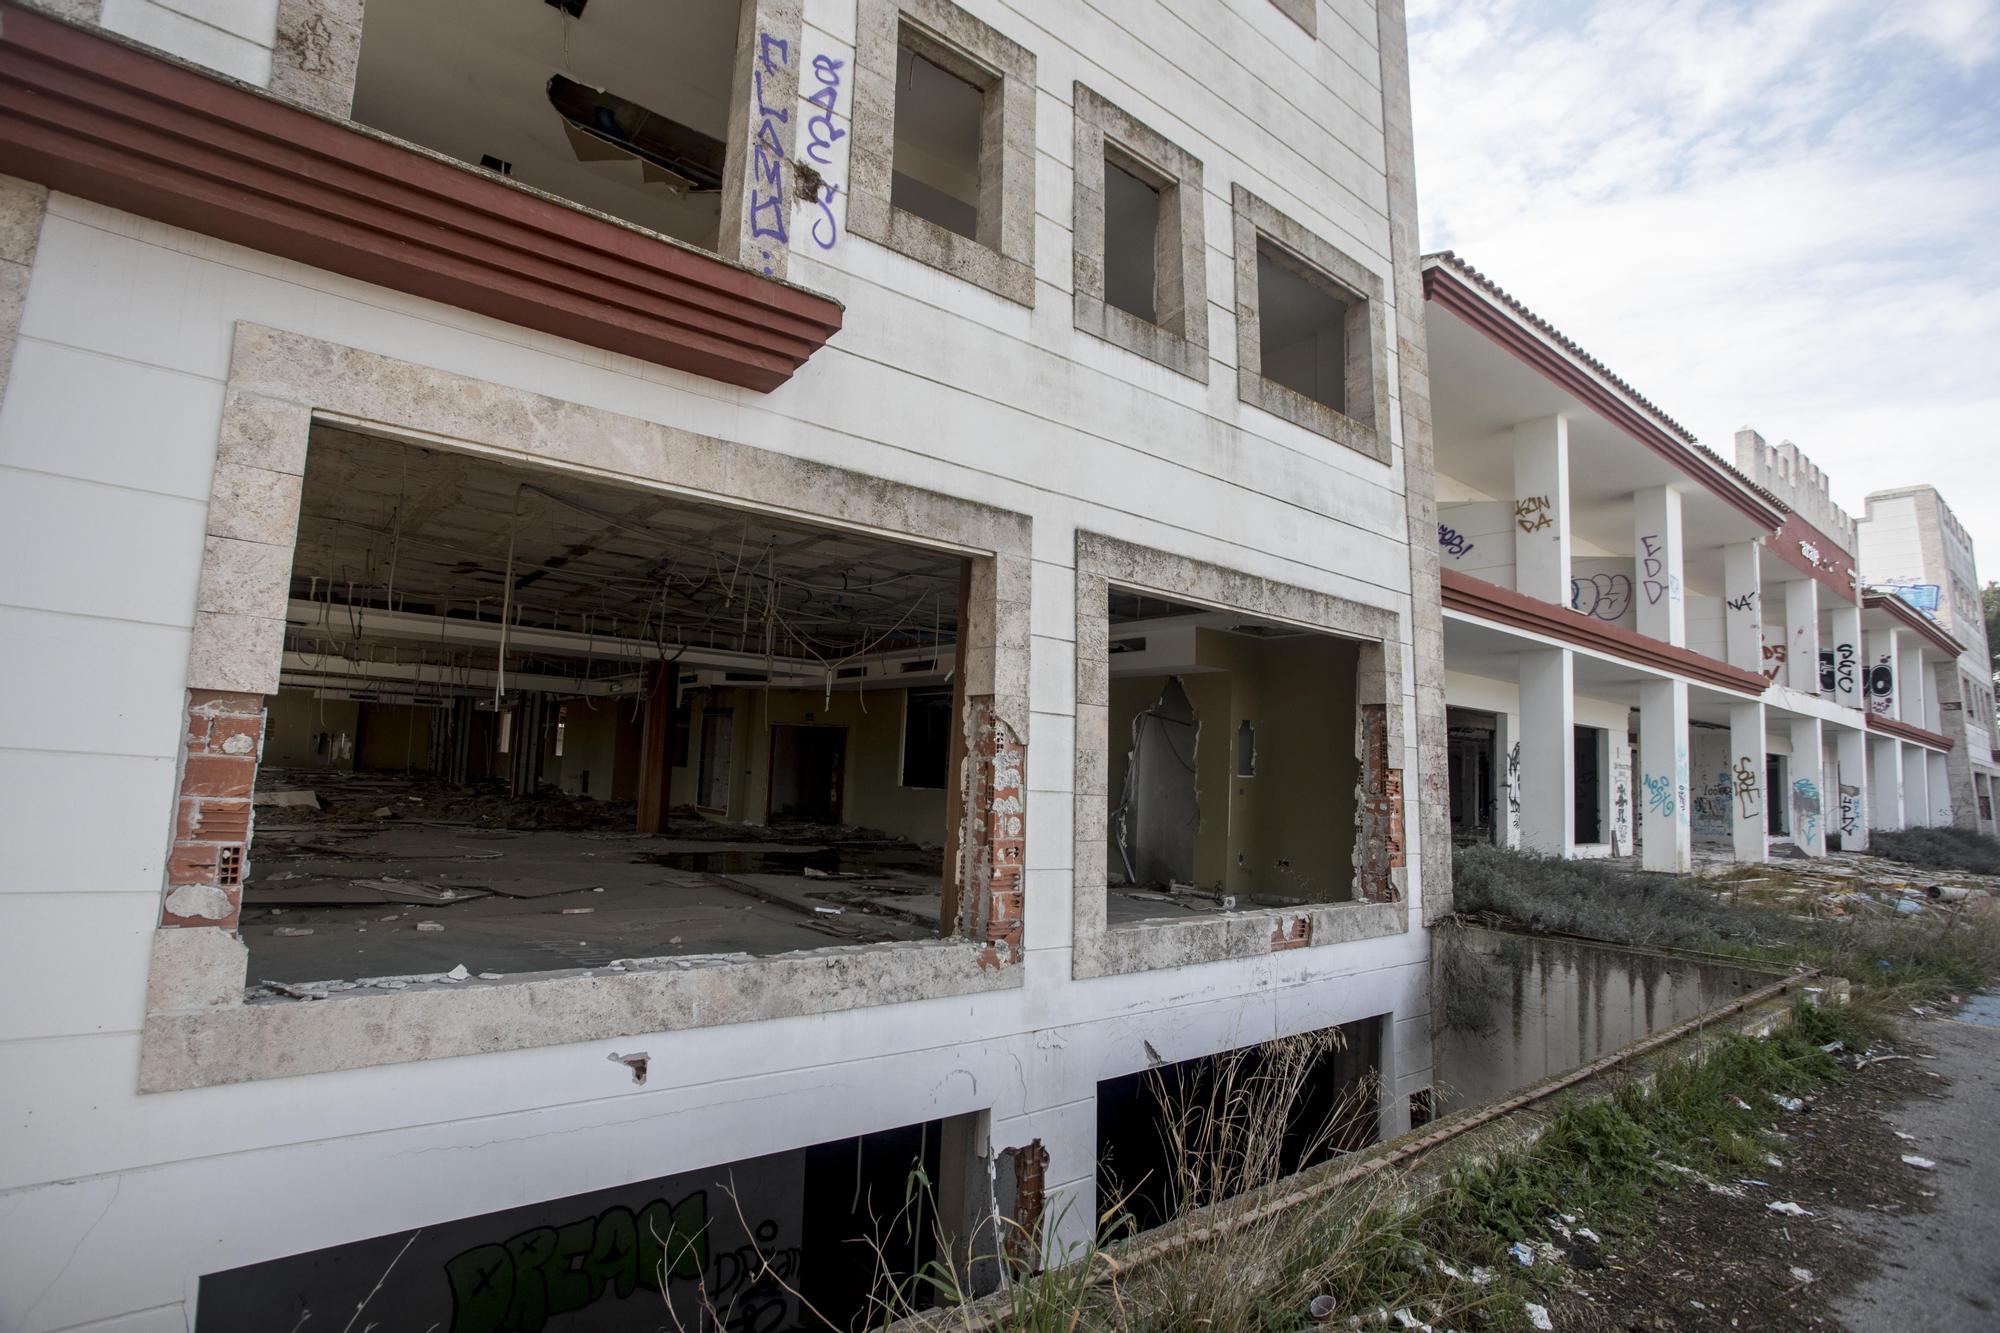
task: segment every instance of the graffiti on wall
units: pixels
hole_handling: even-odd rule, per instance
[[[1785,668],[1788,656],[1788,648],[1784,642],[1766,642],[1762,646],[1763,674],[1768,681],[1775,681]]]
[[[1734,790],[1728,769],[1717,770],[1713,778],[1692,794],[1692,822],[1697,831],[1712,833],[1727,832],[1730,826]]]
[[[1821,797],[1817,786],[1811,779],[1799,778],[1793,784],[1795,829],[1796,833],[1795,841],[1802,846],[1813,843],[1816,839],[1821,811]]]
[[[1571,608],[1593,618],[1609,622],[1618,621],[1630,607],[1632,599],[1632,580],[1628,575],[1600,573],[1588,577],[1571,579]]]
[[[1689,768],[1687,748],[1684,744],[1678,747],[1676,757],[1676,770],[1679,822],[1686,824],[1690,821],[1689,798]]]
[[[1729,609],[1739,611],[1754,611],[1758,595],[1754,590],[1727,600],[1726,605]]]
[[[1854,645],[1843,643],[1819,653],[1819,667],[1820,687],[1822,691],[1852,697],[1856,690],[1856,673],[1857,663]]]
[[[1868,670],[1866,678],[1866,688],[1869,710],[1878,715],[1887,715],[1892,711],[1895,682],[1892,660],[1890,654],[1882,654]]]
[[[1676,810],[1674,782],[1668,775],[1644,774],[1641,779],[1647,796],[1647,815],[1670,820],[1675,818]]]
[[[749,216],[751,237],[754,242],[768,242],[780,250],[788,244],[787,205],[784,187],[784,171],[790,137],[791,108],[770,105],[765,92],[766,75],[776,80],[790,65],[790,43],[760,31],[753,77],[752,171]],[[774,276],[772,248],[760,249],[765,276]]]
[[[1518,740],[1511,746],[1507,756],[1505,781],[1509,814],[1512,825],[1518,827],[1521,808],[1520,792],[1521,772],[1521,746]]]
[[[1736,808],[1740,817],[1746,819],[1754,818],[1761,814],[1762,791],[1761,787],[1762,773],[1751,756],[1739,756],[1733,774]]]
[[[1659,605],[1664,598],[1670,603],[1681,598],[1680,576],[1668,572],[1663,558],[1664,544],[1661,536],[1655,534],[1640,536],[1642,587],[1648,605]]]
[[[1856,786],[1842,784],[1838,787],[1840,828],[1843,839],[1855,837],[1859,831],[1861,819],[1861,804],[1860,789]]]
[[[813,58],[812,67],[818,87],[805,99],[819,110],[806,119],[809,137],[805,152],[813,163],[823,169],[832,166],[831,146],[848,133],[833,122],[842,81],[843,61],[821,53]],[[809,235],[821,251],[832,250],[838,239],[839,232],[832,208],[839,186],[826,178],[822,169],[813,201],[821,215],[814,219]]]
[[[1461,558],[1471,553],[1475,544],[1454,528],[1440,522],[1438,526],[1438,538],[1440,546],[1445,552],[1454,558]]]
[[[1515,508],[1515,517],[1518,526],[1523,533],[1531,534],[1550,527],[1553,521],[1551,501],[1544,495],[1523,498],[1518,501]]]

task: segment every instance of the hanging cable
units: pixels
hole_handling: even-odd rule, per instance
[[[517,486],[510,526],[503,590],[503,607],[494,699],[496,710],[500,705],[504,691],[507,647],[512,603],[513,581],[512,574],[515,551],[515,539],[518,526],[523,487]]]

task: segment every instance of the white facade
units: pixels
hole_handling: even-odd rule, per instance
[[[764,395],[311,267],[62,193],[15,187],[8,225],[25,280],[0,426],[0,812],[0,965],[8,1015],[0,1035],[1,1326],[14,1330],[179,1330],[194,1326],[201,1275],[378,1235],[930,1119],[975,1116],[981,1153],[1039,1142],[1047,1148],[1048,1220],[1073,1239],[1095,1214],[1096,1086],[1101,1079],[1331,1024],[1385,1018],[1383,1132],[1406,1125],[1408,1095],[1430,1084],[1427,918],[1449,900],[1425,836],[1418,747],[1425,683],[1406,519],[1429,476],[1406,470],[1397,268],[1415,272],[1401,5],[1332,0],[1314,6],[1316,37],[1267,0],[1237,0],[1192,27],[1165,2],[1089,16],[1043,0],[968,0],[967,8],[1034,54],[1032,307],[847,233],[822,250],[803,204],[791,235],[789,279],[843,302],[844,328],[784,386]],[[590,1034],[559,1043],[141,1093],[158,926],[218,449],[249,327],[506,393],[540,395],[596,420],[652,423],[1026,516],[1032,533],[1026,630],[1025,935],[1010,974],[975,991],[776,1018]],[[1216,948],[1208,961],[1081,976],[1073,965],[1077,736],[1077,535],[1086,531],[1381,613],[1406,724],[1392,731],[1408,857],[1396,927],[1296,950]],[[1072,319],[1072,86],[1085,82],[1201,160],[1210,369],[1203,383],[1077,329]],[[1386,338],[1387,464],[1244,402],[1237,391],[1232,185],[1246,185],[1377,279]],[[192,6],[103,0],[104,26],[254,84],[270,82],[287,0]],[[855,58],[855,0],[804,0],[801,60]],[[682,484],[726,502],[733,490],[657,474],[633,457],[562,465],[633,485]],[[653,1062],[644,1087],[606,1054],[638,1048]],[[330,1000],[316,1009],[392,1004],[384,998]]]

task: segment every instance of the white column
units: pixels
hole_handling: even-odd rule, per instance
[[[1826,853],[1827,811],[1824,789],[1821,724],[1817,718],[1793,718],[1790,725],[1792,751],[1790,769],[1792,787],[1790,793],[1793,842],[1808,856],[1822,856]]]
[[[1785,616],[1787,631],[1788,664],[1783,683],[1800,692],[1815,694],[1819,688],[1818,649],[1819,644],[1817,582],[1808,576],[1785,583]]]
[[[1573,850],[1574,716],[1573,661],[1567,649],[1525,651],[1518,657],[1521,712],[1520,761],[1513,779],[1520,794],[1520,838],[1523,849],[1555,856],[1569,856]]]
[[[1826,647],[1833,654],[1835,702],[1850,708],[1865,708],[1865,665],[1859,605],[1831,599],[1829,616],[1832,640]]]
[[[1870,761],[1869,767],[1870,795],[1868,814],[1871,828],[1879,830],[1895,831],[1903,827],[1902,794],[1903,790],[1902,743],[1893,737],[1874,736],[1869,739]]]
[[[1564,606],[1570,605],[1569,457],[1566,417],[1558,415],[1519,424],[1514,428],[1515,528],[1515,587],[1518,592]]]
[[[1892,628],[1884,630],[1868,630],[1866,637],[1866,656],[1868,705],[1871,710],[1892,718],[1901,717],[1899,697],[1900,664],[1898,660],[1899,632]],[[1873,692],[1879,681],[1877,670],[1887,668],[1887,694],[1879,695]]]
[[[1732,850],[1738,862],[1760,862],[1768,860],[1766,771],[1765,712],[1762,702],[1743,702],[1730,705],[1730,775],[1733,813]]]
[[[1518,784],[1521,730],[1518,716],[1502,713],[1496,717],[1496,742],[1500,769],[1497,783],[1496,818],[1498,845],[1509,848],[1521,847],[1520,828],[1521,793]]]
[[[1691,869],[1691,813],[1689,808],[1688,701],[1686,682],[1680,680],[1642,681],[1639,691],[1640,722],[1639,791],[1637,796],[1643,836],[1642,865],[1645,869],[1677,873]]]
[[[1942,827],[1952,825],[1953,817],[1946,755],[1929,750],[1926,754],[1927,761],[1931,819],[1932,824]]]
[[[1925,827],[1930,821],[1929,772],[1925,750],[1913,744],[1903,746],[1903,828]]]
[[[1739,542],[1724,547],[1724,582],[1726,659],[1730,665],[1748,671],[1762,671],[1761,591],[1758,542]]]
[[[1835,819],[1842,836],[1842,850],[1851,852],[1865,850],[1868,845],[1869,818],[1868,807],[1871,795],[1867,772],[1867,735],[1858,727],[1837,728],[1838,778],[1832,804]],[[1851,787],[1856,790],[1852,796],[1841,793],[1839,787]]]
[[[1925,685],[1921,645],[1914,635],[1901,637],[1898,647],[1896,669],[1897,717],[1914,725],[1923,727],[1925,715]]]
[[[1633,493],[1635,572],[1634,604],[1638,632],[1682,647],[1685,643],[1685,605],[1682,580],[1683,564],[1682,513],[1680,492],[1662,485]]]

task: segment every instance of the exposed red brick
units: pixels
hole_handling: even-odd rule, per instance
[[[1405,866],[1402,771],[1391,763],[1385,705],[1372,704],[1361,706],[1361,779],[1356,793],[1360,807],[1356,863],[1356,893],[1364,901],[1395,901],[1399,895],[1391,871]]]
[[[182,776],[181,795],[185,797],[231,797],[248,798],[252,795],[256,772],[255,756],[242,756],[207,754],[190,754],[186,761]]]
[[[205,714],[190,713],[188,716],[185,743],[188,752],[202,752],[206,750],[213,719]]]
[[[264,706],[264,696],[256,694],[202,690],[189,690],[189,708],[191,712],[212,715],[261,716]]]
[[[168,884],[170,888],[191,885],[215,885],[218,849],[215,845],[199,843],[178,843],[171,851],[168,862]]]
[[[197,802],[183,801],[183,818],[187,820],[189,831],[185,836],[192,840],[208,842],[241,844],[249,841],[252,809],[250,800],[208,799]],[[187,819],[189,804],[196,807],[192,819]]]
[[[208,752],[254,757],[261,752],[264,720],[261,715],[254,717],[223,716],[213,719],[209,727],[207,746]]]
[[[981,956],[982,966],[997,966],[1020,959],[1024,909],[1021,889],[1025,825],[1025,745],[1013,736],[1011,728],[993,718],[991,698],[968,699],[968,723],[973,737],[969,752],[976,766],[972,803],[974,834],[966,850],[969,858],[964,882],[974,891],[963,907],[968,935],[992,945]]]
[[[1310,918],[1300,916],[1289,923],[1279,922],[1274,928],[1271,939],[1271,948],[1273,952],[1310,946],[1312,942],[1312,924]]]
[[[1046,1171],[1050,1155],[1041,1140],[1036,1139],[1021,1147],[1005,1150],[1003,1156],[1011,1158],[1013,1181],[1013,1200],[1010,1215],[1011,1223],[1004,1244],[1008,1256],[1025,1272],[1039,1269],[1042,1223],[1046,1208]]]

